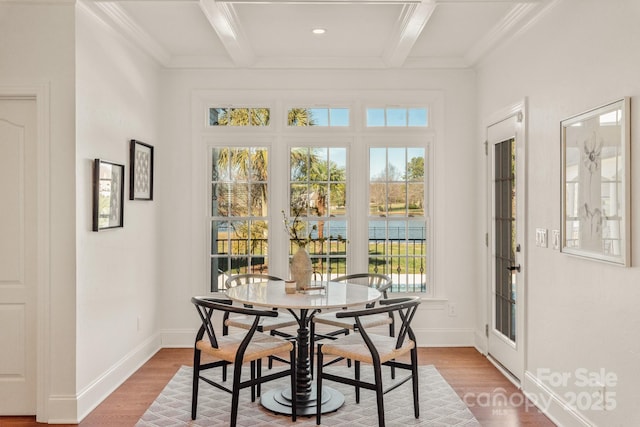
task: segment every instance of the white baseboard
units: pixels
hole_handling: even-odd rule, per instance
[[[588,420],[575,409],[567,405],[565,401],[544,384],[530,371],[526,371],[522,383],[522,390],[526,397],[534,403],[538,409],[548,417],[553,422],[559,426],[591,427],[595,425]]]
[[[78,423],[83,419],[108,396],[138,369],[152,357],[161,347],[160,334],[154,334],[135,348],[102,375],[78,393],[77,397],[67,398],[52,397],[49,402],[49,423],[58,423],[74,424]],[[77,411],[70,413],[71,402],[68,400],[73,400],[77,405]]]

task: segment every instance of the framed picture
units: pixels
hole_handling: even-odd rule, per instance
[[[630,174],[630,98],[624,98],[561,121],[561,179],[562,185],[561,252],[625,266],[630,266]]]
[[[154,149],[151,145],[135,140],[130,140],[130,183],[129,200],[153,200],[153,179],[154,157]]]
[[[124,182],[124,165],[113,163],[99,159],[94,159],[93,188],[93,231],[98,231],[112,228],[123,227]]]

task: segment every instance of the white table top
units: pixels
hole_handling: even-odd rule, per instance
[[[376,301],[381,297],[381,293],[376,289],[363,285],[338,282],[313,282],[312,286],[324,286],[325,290],[314,290],[289,294],[285,293],[284,281],[265,281],[261,282],[243,284],[227,290],[227,296],[231,299],[241,303],[267,307],[295,309],[320,309],[339,308],[365,304]]]

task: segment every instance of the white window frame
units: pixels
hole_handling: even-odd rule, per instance
[[[370,174],[369,163],[369,150],[372,148],[390,148],[423,147],[425,150],[425,184],[424,188],[425,214],[424,218],[426,229],[426,292],[406,292],[401,294],[418,295],[425,297],[435,297],[435,288],[433,280],[433,252],[434,248],[433,241],[433,207],[432,203],[433,181],[433,168],[431,152],[435,136],[432,131],[427,132],[423,131],[413,132],[405,132],[408,130],[413,130],[415,128],[398,128],[405,130],[403,137],[390,139],[388,133],[384,131],[380,133],[387,135],[372,135],[366,138],[366,187],[362,190],[367,198],[367,209],[365,213],[366,220],[364,226],[368,230],[368,224],[370,220],[375,219],[369,212],[368,205],[370,198],[369,186],[368,186]],[[401,216],[403,217],[388,217],[383,219],[390,220],[407,220],[410,218]]]
[[[352,179],[359,171],[368,171],[368,149],[377,142],[385,146],[390,134],[398,132],[426,148],[425,166],[427,217],[427,280],[429,292],[416,294],[424,298],[436,298],[443,292],[436,289],[433,266],[435,257],[433,187],[435,131],[444,127],[442,94],[438,91],[419,90],[411,91],[342,91],[311,90],[307,91],[269,90],[201,90],[192,95],[192,159],[195,166],[192,171],[194,216],[192,223],[192,236],[204,236],[200,240],[196,237],[194,243],[206,255],[210,253],[211,243],[207,223],[209,217],[206,213],[210,205],[210,189],[203,188],[211,172],[208,157],[210,146],[246,146],[250,144],[267,147],[269,151],[269,185],[271,189],[268,220],[270,229],[269,242],[270,272],[282,276],[288,274],[288,258],[273,255],[288,252],[288,234],[278,232],[278,226],[282,224],[281,210],[288,202],[288,191],[273,191],[277,188],[287,188],[288,160],[289,146],[298,145],[304,140],[315,146],[339,146],[346,146],[348,161],[347,195],[349,232],[348,259],[349,271],[365,271],[368,267],[368,180]],[[401,105],[406,108],[427,107],[428,127],[366,127],[366,107],[381,107]],[[231,126],[208,126],[209,108],[213,106],[235,106],[242,107],[255,105],[270,109],[270,126],[235,127]],[[301,106],[335,108],[349,108],[349,127],[302,127],[286,126],[288,108]],[[194,261],[194,279],[198,284],[197,293],[208,289],[210,281],[210,256]],[[403,137],[403,146],[414,146]],[[204,201],[197,194],[208,194]],[[274,162],[276,158],[282,159],[282,164]],[[202,220],[203,207],[206,220]],[[367,217],[367,221],[356,220]],[[340,145],[344,140],[349,144]],[[352,254],[361,254],[357,258]]]

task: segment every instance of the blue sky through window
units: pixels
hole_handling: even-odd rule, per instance
[[[314,126],[321,127],[345,127],[349,126],[350,115],[348,108],[307,108],[309,114]]]
[[[427,108],[422,107],[416,108],[392,107],[394,108],[367,108],[366,113],[367,127],[424,127],[428,126],[428,119]]]

